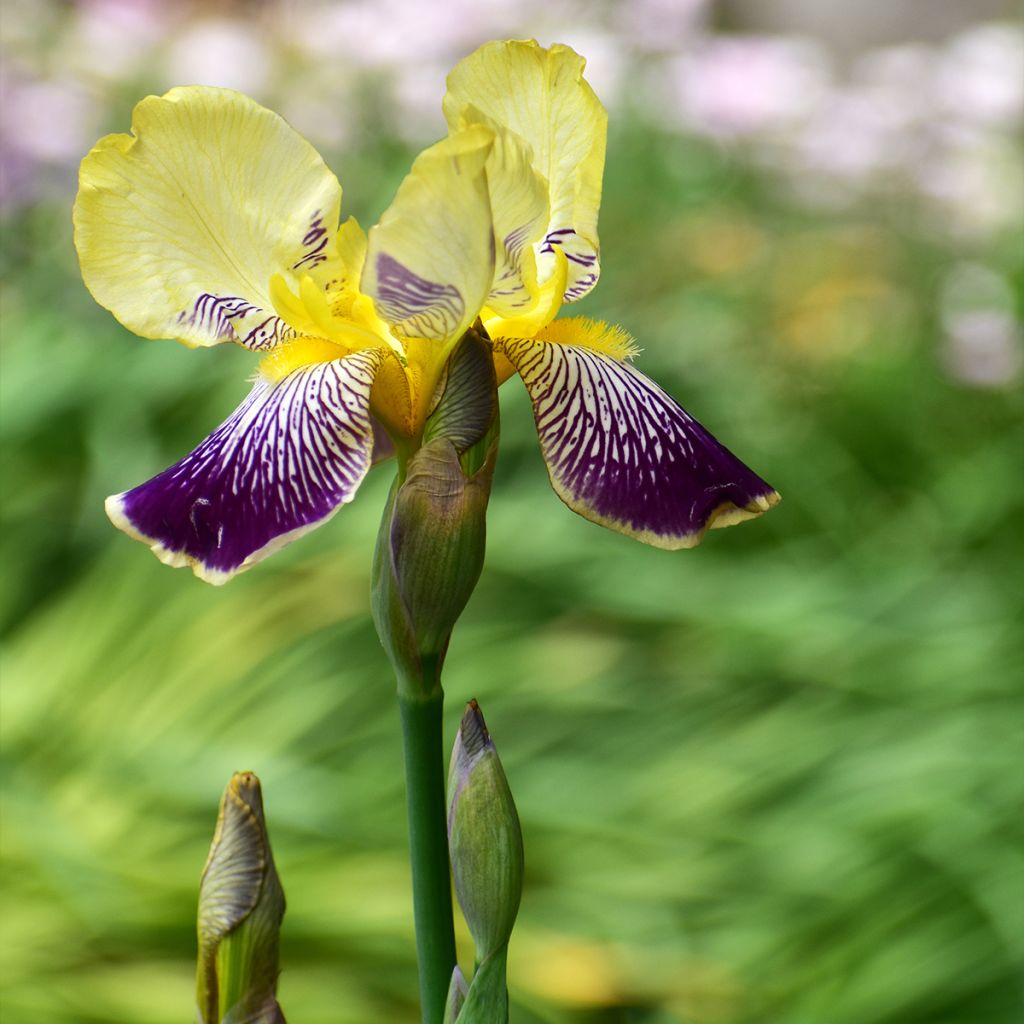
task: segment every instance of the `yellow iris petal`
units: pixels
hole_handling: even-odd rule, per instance
[[[585,60],[568,47],[559,44],[546,49],[531,41],[491,41],[460,62],[450,74],[443,109],[451,129],[484,120],[514,133],[530,148],[533,169],[548,183],[550,211],[546,237],[550,243],[539,247],[542,262],[554,247],[562,247],[571,259],[565,301],[576,300],[592,288],[599,272],[597,227],[606,144],[607,114],[583,76]],[[512,188],[491,184],[496,196]]]
[[[484,311],[484,324],[491,338],[532,338],[556,317],[562,305],[567,279],[568,261],[561,249],[556,249],[553,256],[554,266],[552,274],[544,284],[539,286],[534,285],[532,290],[534,294],[533,304],[529,311],[521,316],[509,318],[496,315],[490,307]]]
[[[174,337],[190,345],[209,345],[236,339],[254,347],[268,347],[275,339],[269,281],[276,272],[296,283],[303,274],[339,276],[334,238],[341,200],[341,186],[314,149],[277,115],[235,91],[205,87],[187,87],[141,101],[133,112],[132,133],[105,136],[83,160],[74,212],[75,239],[85,283],[96,299],[132,331],[146,337]]]
[[[339,284],[343,287],[356,288],[364,266],[367,246],[366,234],[354,217],[349,217],[338,229],[336,244],[339,260],[344,269],[344,278]]]
[[[530,147],[517,135],[508,131],[475,108],[467,108],[460,122],[464,127],[480,123],[494,130],[495,140],[486,167],[495,237],[496,255],[494,284],[488,296],[487,305],[494,313],[506,318],[521,317],[531,312],[538,299],[538,271],[534,247],[542,241],[549,222],[550,209],[547,180],[533,167]]]
[[[317,333],[316,326],[301,299],[294,294],[282,274],[276,273],[270,277],[268,290],[272,305],[278,316],[285,320],[293,329],[301,334]]]
[[[422,152],[400,187],[394,201],[369,234],[367,257],[359,290],[373,298],[378,314],[401,335],[454,343],[477,317],[490,289],[494,273],[493,229],[485,166],[493,141],[493,133],[480,125],[454,135]]]

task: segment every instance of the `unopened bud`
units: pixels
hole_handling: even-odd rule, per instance
[[[445,1010],[442,1024],[455,1024],[466,998],[468,991],[468,985],[460,968],[456,966],[453,971],[445,1006]]]
[[[503,958],[518,911],[521,896],[524,866],[523,845],[519,819],[503,769],[478,705],[471,700],[462,720],[451,758],[448,786],[448,834],[454,881],[459,902],[476,947],[476,958],[479,963],[499,954]]]
[[[234,774],[223,796],[217,826],[201,882],[198,919],[198,1003],[200,1024],[284,1024],[285,1018],[277,1002],[279,931],[286,904],[274,865],[264,815],[260,783],[255,774],[244,772]]]
[[[396,481],[378,535],[373,574],[373,611],[377,631],[404,686],[415,686],[435,678],[454,626],[479,578],[485,553],[485,519],[496,452],[497,406],[493,361],[485,341],[471,330],[464,336],[451,357],[439,399],[425,427],[423,445],[409,459],[403,480]]]

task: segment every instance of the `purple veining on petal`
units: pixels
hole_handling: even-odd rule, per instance
[[[461,322],[465,311],[465,304],[461,294],[454,286],[429,281],[417,275],[387,253],[379,253],[376,261],[377,283],[376,303],[384,318],[392,323],[401,325],[409,334],[430,338],[442,338],[451,335]]]
[[[551,251],[550,245],[555,242],[561,243],[564,239],[562,237],[575,234],[575,229],[570,227],[549,230],[541,244],[543,251]],[[544,249],[545,245],[548,248]]]
[[[521,308],[530,305],[531,299],[529,294],[524,293],[523,287],[514,287],[503,289],[495,288],[491,290],[490,295],[491,299],[498,298],[507,298],[513,296],[520,296],[517,301],[513,302],[509,301],[503,305],[513,308]]]
[[[272,315],[263,319],[250,329],[240,340],[240,344],[255,351],[263,351],[272,349],[283,341],[295,336],[297,332],[278,316]]]
[[[523,282],[522,261],[523,250],[533,228],[533,223],[527,223],[508,233],[502,242],[504,258],[498,265],[502,268],[489,294],[491,299],[503,300],[501,306],[505,311],[524,308],[532,304],[533,297]]]
[[[219,296],[205,292],[198,297],[190,310],[185,310],[178,314],[177,322],[190,328],[196,328],[219,340],[234,339],[235,333],[232,322],[260,309],[240,296]]]
[[[583,246],[583,241],[572,227],[550,230],[539,245],[539,252],[549,254],[553,253],[556,245],[563,250],[568,260],[584,267],[592,267],[597,261],[597,254],[588,246]],[[569,247],[573,244],[577,246],[575,250]]]
[[[369,394],[382,354],[375,350],[359,352],[335,361],[300,368],[274,385],[260,378],[242,405],[189,455],[153,479],[107,502],[114,523],[148,540],[163,559],[178,564],[193,560],[215,581],[223,579],[276,541],[286,542],[290,534],[321,522],[352,497],[371,465],[374,437],[369,410]]]
[[[582,297],[590,291],[598,279],[598,275],[592,272],[582,276],[575,281],[574,284],[567,288],[563,297],[566,302],[572,302]]]
[[[572,252],[568,247],[575,240],[577,244],[583,242],[572,227],[550,230],[539,245],[539,252],[553,254],[555,245],[560,247],[570,261],[585,267],[594,266],[598,257],[588,248]]]
[[[566,288],[563,295],[564,302],[572,302],[582,297],[590,291],[598,280],[597,266],[598,254],[592,245],[579,235],[572,226],[548,230],[544,238],[538,246],[538,253],[550,255],[555,252],[556,247],[562,251],[569,263]]]
[[[521,375],[530,393],[543,453],[557,491],[575,511],[624,532],[652,536],[668,541],[695,541],[724,506],[758,513],[775,501],[774,490],[733,455],[655,383],[628,364],[589,349],[533,341],[503,341],[501,345]]]
[[[266,312],[258,306],[239,296],[219,296],[209,293],[202,293],[196,300],[191,309],[183,311],[177,317],[178,324],[201,332],[218,341],[233,340],[248,348],[257,351],[269,350],[296,333],[285,322],[275,315],[267,314],[253,325],[252,320]]]
[[[302,240],[304,251],[303,255],[291,266],[293,270],[311,269],[325,262],[327,258],[325,251],[329,241],[329,235],[322,218],[321,212],[318,208],[310,218],[310,226]]]
[[[566,252],[567,259],[581,266],[588,267],[593,266],[596,261],[596,255],[586,255],[582,256],[577,254]]]
[[[514,265],[518,266],[519,255],[533,227],[532,223],[527,223],[515,229],[505,236],[503,243],[503,247],[510,258],[510,262]]]

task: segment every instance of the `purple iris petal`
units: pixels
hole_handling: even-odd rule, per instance
[[[543,453],[555,491],[574,510],[589,519],[657,546],[672,548],[693,546],[711,525],[727,525],[762,513],[779,499],[772,488],[735,457],[657,385],[626,362],[587,348],[526,340],[506,340],[499,343],[522,377],[531,397]]]
[[[107,510],[114,524],[149,543],[159,558],[172,565],[192,564],[196,574],[214,583],[224,582],[231,574],[256,561],[328,518],[342,504],[351,500],[371,464],[374,437],[369,410],[369,395],[383,353],[376,350],[359,352],[334,361],[302,367],[274,384],[260,378],[242,405],[189,455],[146,483],[107,500]]]

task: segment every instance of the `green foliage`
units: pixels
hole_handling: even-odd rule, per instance
[[[952,242],[903,204],[826,213],[801,206],[719,152],[635,126],[612,140],[602,216],[603,282],[578,312],[624,323],[645,350],[638,364],[783,493],[783,504],[758,522],[713,534],[699,550],[666,555],[594,527],[566,511],[549,490],[525,395],[515,379],[502,387],[502,442],[489,511],[487,564],[447,657],[448,737],[470,696],[502,723],[502,755],[523,824],[529,867],[509,965],[513,1021],[528,1024],[1004,1024],[1022,1013],[1019,979],[1024,960],[1020,746],[1022,423],[1020,392],[969,389],[944,371],[936,280],[965,257],[1020,280],[1017,240]],[[40,208],[5,226],[2,375],[4,664],[0,746],[3,755],[4,1019],[58,1024],[172,1024],[189,1015],[195,948],[192,912],[220,784],[235,769],[252,766],[273,794],[274,851],[290,900],[281,940],[280,1002],[298,1024],[410,1023],[417,1018],[400,744],[390,671],[369,622],[370,553],[392,470],[381,466],[334,521],[220,591],[166,568],[104,521],[101,498],[147,478],[195,445],[244,395],[252,357],[235,350],[190,351],[129,337],[81,288],[64,208]]]

